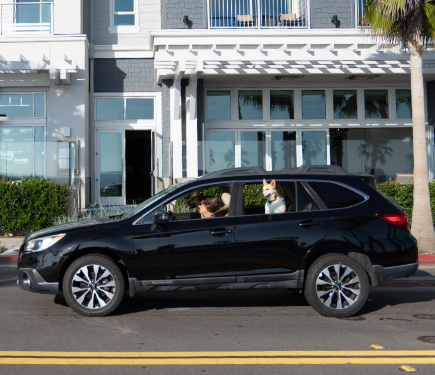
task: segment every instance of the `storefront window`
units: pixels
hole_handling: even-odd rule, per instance
[[[154,100],[151,98],[126,98],[126,120],[133,119],[154,119]]]
[[[210,120],[231,120],[231,95],[230,91],[207,91],[206,101],[207,119]]]
[[[396,118],[412,118],[411,97],[411,90],[396,90]]]
[[[235,132],[224,132],[213,132],[213,131],[209,133],[209,168],[208,172],[218,171],[224,169],[231,168],[235,168]]]
[[[0,94],[0,114],[6,115],[8,117],[44,117],[44,101],[45,97],[43,93],[37,94],[30,93],[28,94]]]
[[[326,119],[326,107],[325,90],[302,90],[302,119]]]
[[[270,120],[281,119],[294,119],[294,91],[286,90],[270,90]]]
[[[254,120],[263,119],[262,102],[262,90],[250,90],[248,91],[239,91],[239,97],[238,95],[239,103],[239,120]]]
[[[287,168],[296,167],[296,131],[271,131],[271,150],[272,166],[272,170],[279,170],[283,168]]]
[[[154,98],[99,98],[96,102],[96,120],[123,120],[154,119]]]
[[[334,108],[333,117],[335,119],[357,119],[357,90],[333,90],[333,110]]]
[[[248,167],[259,166],[266,169],[265,161],[266,151],[266,138],[264,130],[261,132],[249,131],[247,132],[241,132],[241,138],[240,142],[241,150],[241,167]]]
[[[364,90],[365,100],[365,118],[370,119],[389,119],[388,102],[388,90]]]
[[[327,165],[327,139],[325,131],[302,131],[302,141],[303,161],[303,165]]]

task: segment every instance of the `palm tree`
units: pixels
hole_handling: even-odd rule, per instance
[[[409,53],[411,69],[411,82],[414,164],[414,189],[412,233],[417,238],[419,246],[422,250],[433,250],[435,242],[435,235],[431,210],[428,180],[426,137],[426,129],[422,64],[422,57],[425,47],[432,42],[435,35],[435,0],[366,0],[364,24],[371,27],[372,32],[377,39],[387,44],[398,45]]]

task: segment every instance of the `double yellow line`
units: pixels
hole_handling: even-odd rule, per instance
[[[54,352],[32,351],[0,351],[0,364],[29,364],[52,365],[215,365],[230,364],[234,365],[245,364],[368,364],[435,364],[435,350],[417,351],[402,351],[397,351],[247,351],[225,352]]]

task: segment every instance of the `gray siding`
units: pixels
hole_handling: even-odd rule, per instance
[[[427,117],[428,121],[427,119],[429,125],[435,125],[435,81],[431,81],[426,83],[427,95],[426,94],[427,100],[427,112],[428,110]]]
[[[162,29],[207,29],[207,0],[162,0]],[[183,22],[184,15],[188,15],[189,21],[186,26]]]
[[[92,0],[83,0],[83,33],[87,35],[89,42],[90,40],[90,1]]]
[[[311,0],[311,28],[355,28],[355,7],[354,9],[355,2],[352,0]],[[337,26],[331,22],[333,15],[337,15],[339,22]]]
[[[95,92],[160,92],[161,88],[156,82],[154,67],[154,59],[94,59]]]
[[[172,79],[167,79],[162,81],[162,117],[162,121],[163,151],[163,164],[162,171],[163,177],[169,177],[170,170],[169,169],[171,138],[170,129],[170,88],[172,85]]]

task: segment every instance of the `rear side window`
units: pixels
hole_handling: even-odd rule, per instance
[[[307,181],[308,183],[327,207],[329,209],[346,208],[357,204],[362,202],[366,199],[359,194],[345,187],[333,183],[323,182],[311,182]]]

